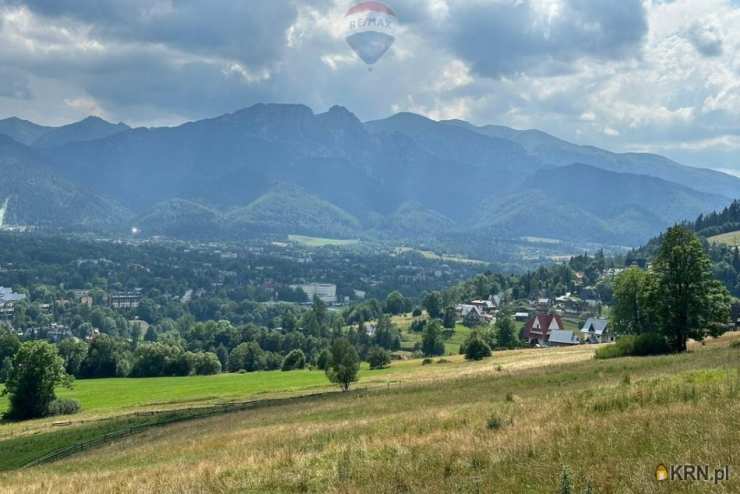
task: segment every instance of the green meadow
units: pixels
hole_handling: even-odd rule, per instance
[[[740,491],[740,476],[721,482],[656,482],[656,464],[688,463],[738,469],[737,445],[740,441],[740,360],[739,333],[692,345],[690,353],[670,356],[593,360],[593,347],[498,352],[483,362],[467,362],[453,356],[448,364],[422,365],[420,361],[395,362],[386,375],[398,378],[390,386],[355,386],[355,391],[269,402],[263,407],[162,426],[50,464],[0,474],[0,491],[92,493],[96,492],[229,493],[247,492],[386,493],[406,492],[433,493],[453,492],[558,493],[563,470],[572,472],[574,492],[617,493],[731,493]],[[119,417],[60,430],[42,429],[44,421],[35,421],[41,431],[20,431],[0,443],[0,448],[30,457],[40,443],[61,443],[94,435],[127,418]],[[129,381],[129,394],[138,394],[139,382]],[[365,371],[362,382],[371,383],[372,377]],[[179,378],[183,387],[192,378]]]
[[[205,404],[248,399],[267,394],[288,393],[333,387],[329,382],[324,372],[319,370],[299,370],[290,372],[266,371],[240,374],[228,373],[211,376],[168,377],[158,378],[121,378],[78,380],[73,383],[72,389],[60,388],[56,391],[58,396],[77,400],[81,403],[83,414],[107,415],[113,412],[146,408],[170,408],[184,404]],[[396,362],[392,367],[380,370],[370,371],[364,363],[360,373],[360,383],[374,382],[402,374],[413,369],[418,362]],[[0,397],[0,411],[7,409],[7,397]],[[0,437],[3,432],[0,425]]]

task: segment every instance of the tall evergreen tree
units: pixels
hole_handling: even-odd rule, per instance
[[[442,297],[440,293],[435,291],[435,292],[430,293],[424,298],[423,303],[424,308],[426,309],[430,317],[435,319],[440,318],[443,314],[443,301]]]
[[[497,346],[501,348],[513,348],[517,346],[517,338],[514,323],[510,315],[503,312],[498,315],[495,326],[496,330],[495,334]]]

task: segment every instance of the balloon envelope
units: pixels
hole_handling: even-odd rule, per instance
[[[347,24],[346,41],[359,57],[368,65],[373,65],[388,51],[395,41],[394,32],[397,19],[395,13],[387,6],[381,2],[369,1],[357,4],[348,11],[345,18]]]

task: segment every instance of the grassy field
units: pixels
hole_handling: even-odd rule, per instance
[[[71,389],[59,388],[56,393],[61,397],[74,399],[81,402],[83,413],[74,417],[105,417],[135,410],[157,410],[177,408],[186,405],[205,405],[221,403],[228,401],[252,399],[257,397],[327,389],[333,389],[323,371],[300,370],[291,372],[269,371],[240,374],[226,373],[214,376],[169,377],[165,378],[124,378],[77,380]],[[365,362],[360,371],[360,383],[375,384],[401,378],[406,374],[418,371],[419,361],[401,361],[386,369],[370,371]],[[7,396],[0,398],[0,411],[7,409]],[[0,425],[0,440],[3,436],[4,428]]]
[[[396,254],[402,254],[408,252],[415,252],[427,259],[446,262],[480,265],[486,265],[490,263],[460,256],[448,255],[441,255],[431,251],[418,249],[407,247],[400,247],[396,249]]]
[[[401,333],[402,350],[408,351],[412,351],[415,345],[421,342],[422,337],[422,333],[416,333],[409,330],[409,326],[413,318],[409,317],[397,316],[392,320]],[[458,355],[460,346],[470,334],[472,330],[458,323],[452,336],[445,340],[445,352],[447,356]]]
[[[740,349],[728,345],[740,335],[736,334],[693,347],[689,355],[593,361],[593,347],[499,352],[484,362],[470,363],[453,356],[451,363],[422,366],[418,360],[394,364],[395,384],[330,395],[158,428],[60,462],[23,471],[0,473],[0,492],[325,492],[349,493],[442,492],[558,492],[558,479],[564,465],[571,469],[578,492],[589,481],[597,493],[648,493],[739,492],[740,440]],[[716,485],[702,482],[657,483],[653,477],[658,463],[695,463],[735,469],[730,481]],[[19,433],[15,440],[31,435]]]
[[[708,238],[709,242],[717,244],[721,244],[729,246],[734,247],[740,246],[740,231],[736,231],[715,236]]]
[[[169,378],[142,378],[79,380],[75,382],[72,389],[59,389],[57,394],[63,397],[78,400],[82,405],[85,413],[99,414],[113,411],[157,407],[187,403],[246,398],[265,393],[286,392],[309,389],[327,385],[327,380],[323,372],[313,372],[306,370],[290,372],[258,372],[251,374],[222,374],[214,376],[194,376],[186,378],[173,377]],[[7,397],[1,397],[0,402],[0,410],[7,408]]]
[[[77,380],[71,389],[57,389],[58,396],[79,400],[83,412],[72,417],[75,421],[80,420],[104,418],[142,410],[167,410],[191,406],[203,406],[227,402],[334,389],[322,371],[300,370],[288,372],[272,371],[237,374],[228,373],[212,376]],[[452,365],[421,366],[421,360],[394,361],[390,367],[380,370],[369,370],[366,362],[361,367],[358,386],[376,386],[394,383],[443,378],[461,372],[487,372],[493,367],[493,359],[473,365],[464,361],[461,355],[446,357]],[[524,368],[538,364],[543,353],[527,350],[507,352],[499,352],[497,360],[513,367]],[[568,362],[590,359],[594,352],[594,347],[581,347],[576,351],[566,352],[561,349],[548,350],[548,362]],[[51,418],[38,421],[0,424],[0,440],[21,431],[30,430],[34,432],[58,419]],[[0,397],[0,411],[7,409],[7,397]]]
[[[297,235],[289,235],[288,240],[309,247],[320,247],[331,246],[344,247],[357,245],[361,242],[356,239],[342,240],[344,239],[336,239],[312,237]]]

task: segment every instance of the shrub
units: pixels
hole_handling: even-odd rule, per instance
[[[289,371],[298,369],[302,369],[305,367],[306,361],[303,351],[299,349],[295,349],[290,352],[285,358],[282,363],[282,371]]]
[[[180,347],[158,342],[142,344],[136,349],[134,361],[131,373],[134,377],[158,377],[172,375],[188,375],[190,370],[191,364],[189,358],[185,357]]]
[[[569,468],[567,466],[563,467],[560,479],[560,483],[559,494],[571,494],[574,492],[574,488],[572,478],[572,474]]]
[[[433,363],[433,360],[430,358],[424,358],[422,362],[422,365],[428,365]]]
[[[730,346],[732,348],[736,348],[734,349],[740,348],[740,340],[735,340],[737,341],[733,341]]]
[[[385,368],[389,365],[391,361],[391,357],[389,352],[380,347],[375,347],[371,348],[368,354],[368,361],[371,369],[373,370]]]
[[[480,360],[491,356],[491,349],[478,333],[474,331],[461,347],[461,349],[465,355],[466,360]]]
[[[418,318],[413,320],[410,326],[410,330],[413,332],[419,333],[423,332],[426,327],[427,321],[423,319],[418,319]]]
[[[55,346],[49,343],[40,341],[24,342],[14,356],[3,394],[8,394],[10,405],[6,417],[12,419],[22,420],[42,417],[48,414],[50,404],[56,399],[55,387],[62,385],[70,386],[71,379],[66,373],[64,367],[64,360],[59,355]]]
[[[417,318],[421,316],[422,316],[422,310],[418,307],[413,310],[412,315],[413,317]]]
[[[604,347],[597,350],[596,354],[596,358],[601,359],[617,358],[627,356],[642,356],[666,354],[670,352],[670,348],[665,338],[657,333],[645,333],[640,335],[629,335],[619,338],[616,343]]]
[[[75,414],[79,412],[81,408],[80,404],[76,401],[71,399],[56,399],[50,403],[48,409],[48,416],[70,415]]]
[[[639,335],[635,340],[632,355],[638,356],[659,355],[670,353],[670,348],[666,339],[662,335],[655,333],[647,333]]]
[[[264,370],[276,370],[282,368],[283,361],[283,357],[279,353],[267,351],[268,352],[264,352]]]
[[[194,372],[198,375],[213,375],[221,373],[222,367],[221,362],[216,354],[211,352],[204,352],[202,353],[196,353],[195,355]]]
[[[165,375],[176,376],[189,376],[196,373],[195,369],[198,358],[197,354],[187,351],[189,352],[181,352],[171,364],[168,369]]]
[[[232,350],[229,356],[229,368],[233,373],[242,369],[251,372],[264,369],[266,365],[265,357],[265,353],[261,348],[257,342],[246,342],[240,344]]]
[[[437,359],[437,364],[445,364],[452,363],[449,360],[442,358],[438,360]]]
[[[608,359],[621,357],[626,355],[623,348],[616,343],[597,349],[595,353],[595,359]],[[626,337],[622,337],[619,341],[623,340]]]
[[[498,415],[494,414],[488,419],[487,424],[487,428],[490,430],[497,430],[502,428],[507,424],[506,420],[505,420]]]

